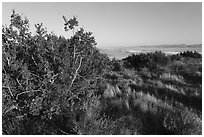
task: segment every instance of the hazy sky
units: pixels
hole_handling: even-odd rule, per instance
[[[48,3],[10,3],[12,2],[2,4],[2,24],[9,24],[10,16],[14,8],[17,13],[21,13],[29,19],[31,27],[31,30],[34,30],[34,24],[39,23],[43,23],[50,33],[52,30],[55,34],[67,36],[67,32],[64,32],[63,27],[64,22],[61,15],[64,15],[68,18],[74,15],[78,17],[79,25],[84,27],[85,30],[93,32],[99,47],[104,46],[122,46],[145,45],[170,44],[187,44],[202,43],[202,3],[157,3],[159,2],[151,3],[131,2],[125,3],[120,2],[114,3],[102,3],[98,2],[94,3],[69,3],[71,2],[63,3],[62,2],[56,3],[52,2]]]

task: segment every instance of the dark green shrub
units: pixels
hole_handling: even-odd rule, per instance
[[[89,93],[96,89],[95,84],[88,81],[97,81],[97,77],[101,75],[104,71],[108,69],[110,61],[106,55],[100,53],[98,49],[95,47],[96,43],[94,38],[90,32],[85,32],[83,28],[76,30],[74,29],[78,26],[78,22],[76,16],[69,20],[64,17],[66,31],[76,31],[70,38],[59,37],[52,33],[50,34],[44,29],[42,24],[35,24],[36,31],[36,35],[31,35],[27,19],[23,19],[20,15],[13,11],[11,18],[11,24],[7,27],[3,25],[2,32],[2,73],[3,79],[2,83],[3,87],[3,123],[3,127],[4,134],[74,134],[78,133],[74,129],[74,119],[75,111],[83,105],[87,100]],[[18,129],[8,128],[13,123],[17,123]]]
[[[180,56],[187,57],[198,58],[202,58],[202,55],[196,51],[192,52],[194,51],[183,51],[185,52],[181,52],[180,55]]]
[[[126,68],[133,68],[137,70],[141,70],[141,69],[146,67],[147,68],[151,70],[152,71],[157,71],[159,68],[159,66],[163,66],[167,64],[169,62],[169,58],[163,53],[159,51],[157,51],[153,53],[144,53],[136,54],[138,55],[133,54],[124,59],[122,60],[124,60],[124,64]]]
[[[111,62],[111,64],[113,67],[113,69],[111,70],[116,71],[122,71],[123,69],[122,62],[118,60],[117,61],[114,57]]]

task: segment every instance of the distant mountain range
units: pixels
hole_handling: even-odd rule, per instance
[[[139,46],[133,46],[115,47],[103,48],[99,48],[101,52],[106,54],[111,58],[121,59],[124,58],[133,53],[136,54],[150,52],[161,51],[167,54],[176,54],[185,51],[196,51],[202,54],[202,44],[190,44],[192,45],[186,44],[178,44],[176,45],[157,45]]]

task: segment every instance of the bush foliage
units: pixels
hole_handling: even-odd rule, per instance
[[[2,65],[3,71],[3,123],[12,122],[23,122],[22,128],[30,127],[24,131],[13,131],[7,127],[4,127],[8,124],[3,124],[3,134],[9,134],[15,132],[14,134],[33,134],[56,133],[61,132],[73,133],[73,127],[68,127],[74,123],[74,110],[81,109],[84,111],[83,105],[92,94],[96,87],[94,85],[98,78],[107,68],[110,61],[106,55],[100,53],[98,49],[95,47],[96,42],[91,32],[85,32],[83,28],[76,30],[74,28],[78,26],[78,22],[76,16],[69,20],[64,17],[66,31],[77,31],[69,38],[59,37],[52,33],[50,35],[45,29],[42,24],[35,24],[36,34],[33,36],[29,30],[29,21],[23,18],[13,10],[11,17],[11,24],[7,27],[3,25],[2,32],[2,54],[3,61]],[[44,124],[53,128],[44,130],[51,130],[49,131],[42,131]],[[33,123],[38,124],[34,126],[42,129],[34,129]],[[67,127],[66,123],[70,120],[71,124]],[[60,130],[52,130],[56,128]]]
[[[147,68],[148,68],[153,71],[154,70],[157,68],[159,67],[157,66],[162,66],[166,65],[169,61],[169,59],[165,54],[160,51],[156,51],[155,53],[147,53],[133,54],[122,60],[126,61],[125,62],[125,66],[129,68],[134,68],[138,70],[142,70],[141,69],[146,67]]]
[[[185,52],[181,52],[180,55],[184,57],[188,57],[197,58],[201,58],[202,57],[201,54],[197,53],[199,52],[193,51],[195,52],[189,51],[183,51]]]

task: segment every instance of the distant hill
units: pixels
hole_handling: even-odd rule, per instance
[[[128,56],[130,54],[135,53],[133,54],[138,54],[143,52],[144,53],[148,52],[161,51],[167,54],[176,54],[185,51],[196,51],[202,54],[202,44],[183,44],[169,45],[165,44],[167,45],[158,45],[134,46],[115,47],[105,48],[100,48],[100,50],[101,52],[106,54],[111,58],[121,59]]]

